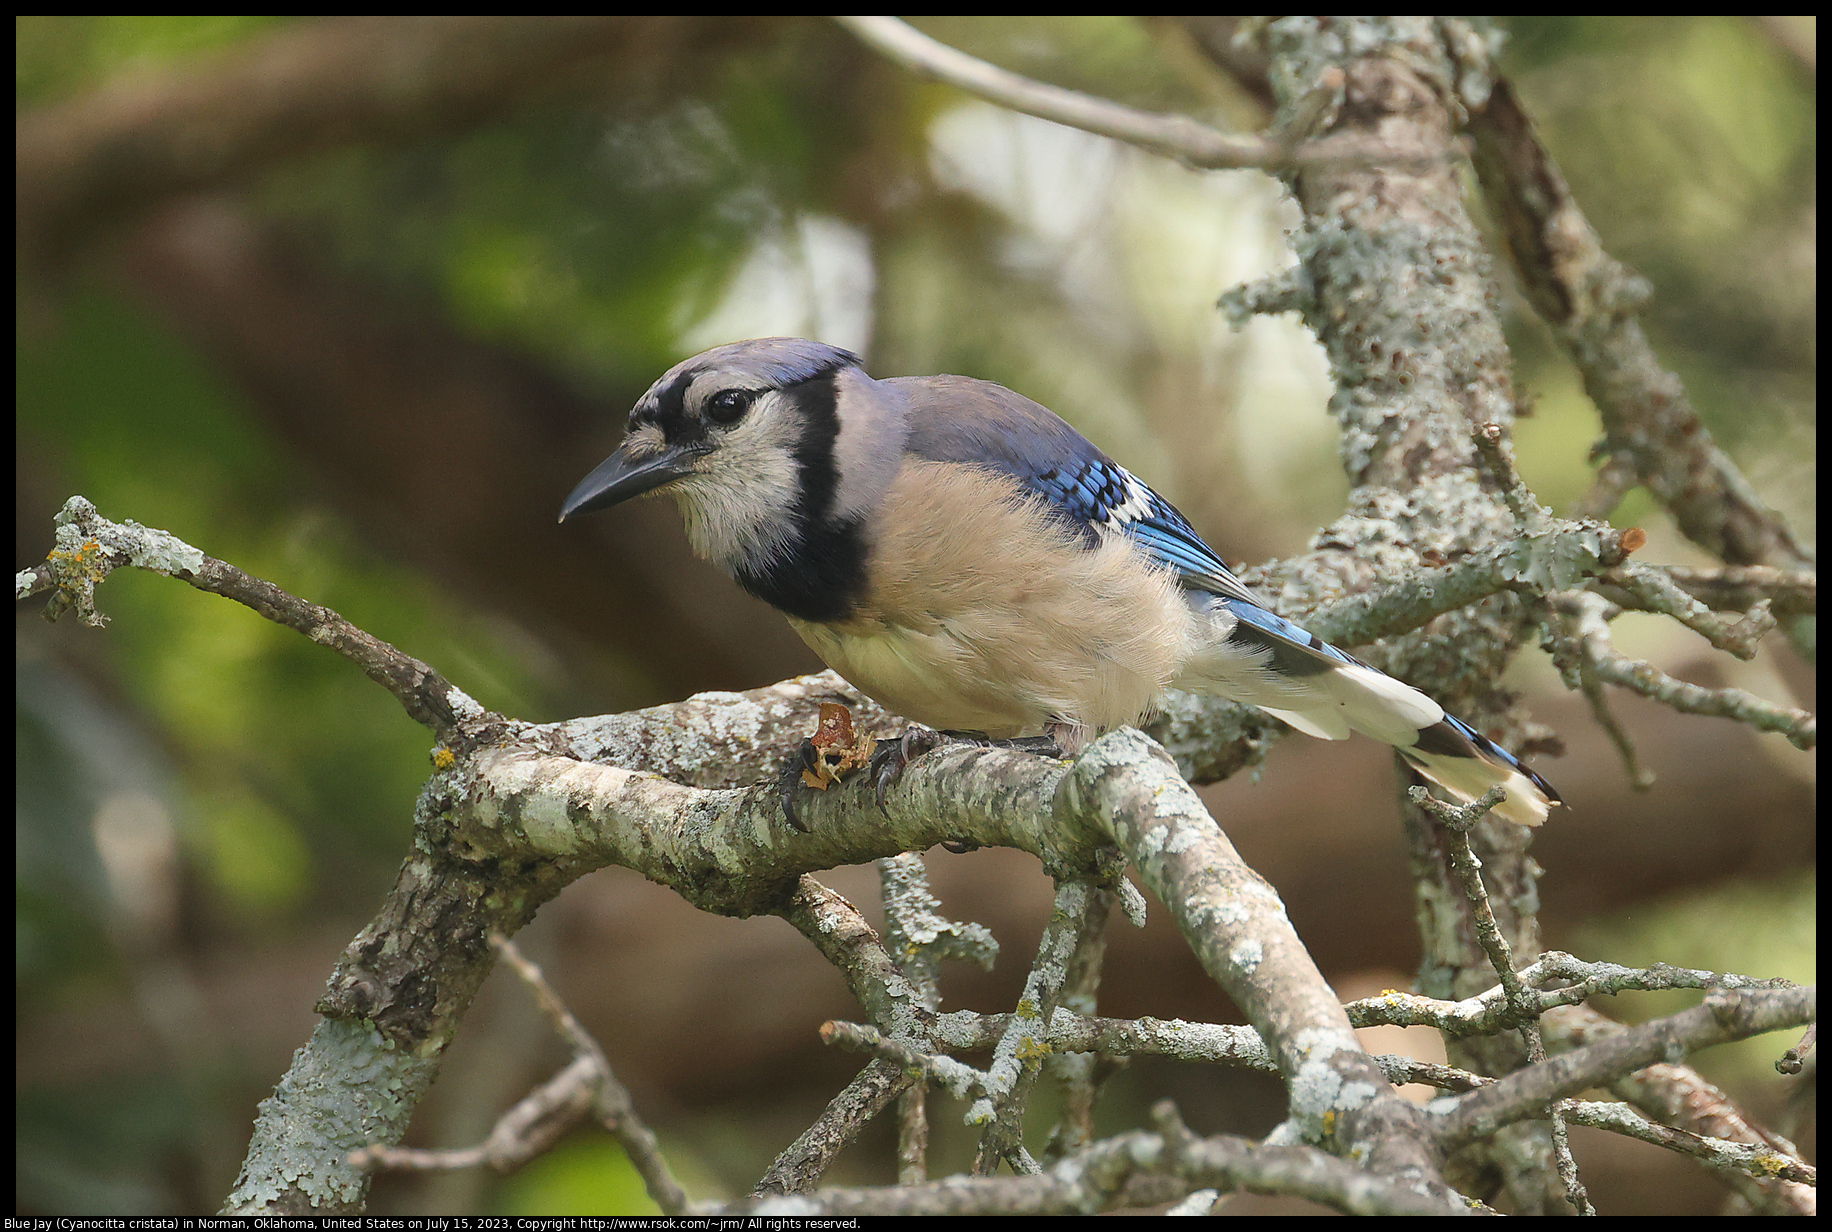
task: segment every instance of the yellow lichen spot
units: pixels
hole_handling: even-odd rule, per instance
[[[1321,1119],[1321,1124],[1325,1137],[1333,1136],[1339,1114],[1334,1108],[1325,1111]]]
[[[450,749],[443,745],[438,745],[431,751],[431,761],[435,769],[442,771],[450,769],[456,762],[455,756]]]
[[[1050,1056],[1051,1050],[1045,1042],[1032,1037],[1025,1037],[1019,1044],[1016,1050],[1016,1057],[1021,1061],[1031,1061]]]
[[[1751,1162],[1752,1169],[1771,1177],[1779,1175],[1788,1165],[1790,1161],[1778,1155],[1766,1153],[1756,1156]]]
[[[1020,1018],[1027,1020],[1035,1020],[1041,1017],[1038,1005],[1028,997],[1020,1000],[1015,1009],[1016,1015]]]
[[[93,561],[102,550],[98,540],[92,538],[85,541],[74,550],[53,549],[47,556],[48,560],[58,565],[61,570],[68,572],[80,571],[91,574],[95,573]]]

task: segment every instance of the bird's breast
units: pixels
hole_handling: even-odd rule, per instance
[[[1012,735],[1060,722],[1096,730],[1137,721],[1187,658],[1191,620],[1173,579],[1117,535],[1090,548],[1014,480],[995,471],[909,458],[870,524],[863,598],[842,621],[790,620],[801,636],[836,672],[889,708],[930,726]]]

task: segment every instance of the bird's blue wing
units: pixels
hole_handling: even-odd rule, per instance
[[[1146,555],[1174,571],[1185,588],[1203,590],[1258,606],[1258,602],[1174,506],[1118,464],[1095,451],[1092,456],[1054,466],[1029,477],[1027,485],[1079,523],[1093,527],[1104,526],[1127,535]]]
[[[1560,797],[1540,776],[1424,694],[1368,666],[1262,606],[1174,507],[1048,410],[1000,386],[959,377],[893,378],[909,402],[907,450],[929,460],[989,468],[1016,479],[1092,545],[1111,532],[1123,533],[1147,556],[1173,570],[1191,595],[1192,605],[1215,614],[1218,638],[1187,663],[1183,683],[1264,708],[1310,734],[1338,740],[1357,729],[1393,745],[1412,766],[1465,802],[1500,783],[1509,794],[1496,813],[1520,824],[1538,825]]]
[[[888,380],[908,397],[910,409],[908,450],[929,459],[991,468],[1011,476],[1045,501],[1063,520],[1092,542],[1107,529],[1124,533],[1149,557],[1174,571],[1186,588],[1205,591],[1258,606],[1258,602],[1173,506],[1046,408],[999,385],[961,377],[937,376]]]

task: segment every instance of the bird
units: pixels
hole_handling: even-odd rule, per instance
[[[667,494],[677,501],[693,551],[782,613],[811,650],[848,682],[889,710],[940,732],[1000,741],[1037,741],[1070,757],[1101,732],[1144,720],[1168,688],[1208,693],[1255,706],[1310,736],[1339,741],[1355,730],[1394,747],[1407,764],[1465,804],[1503,787],[1495,814],[1518,825],[1539,826],[1562,799],[1540,775],[1416,688],[1382,673],[1275,613],[1236,577],[1175,507],[1042,405],[991,381],[948,375],[873,379],[856,353],[801,338],[761,338],[718,346],[675,364],[633,406],[623,442],[564,499],[560,521],[644,495]]]

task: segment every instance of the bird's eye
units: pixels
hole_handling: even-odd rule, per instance
[[[722,390],[709,398],[705,406],[705,415],[716,423],[728,425],[735,423],[747,412],[755,396],[754,391],[736,390]]]

